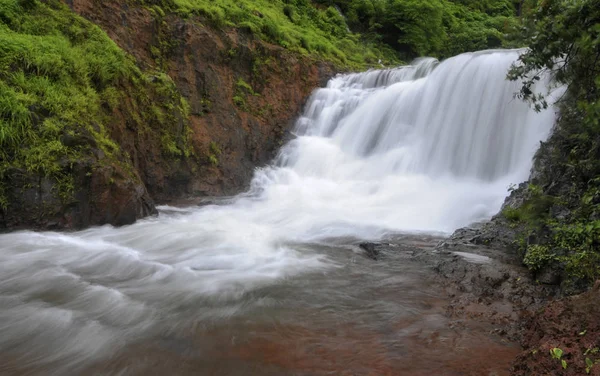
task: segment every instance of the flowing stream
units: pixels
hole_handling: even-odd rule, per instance
[[[461,375],[469,368],[501,373],[488,358],[508,360],[515,350],[473,333],[463,333],[448,328],[438,291],[427,282],[427,275],[401,251],[389,253],[382,262],[364,258],[356,244],[363,240],[404,239],[431,247],[439,238],[462,226],[493,216],[499,209],[510,185],[527,179],[537,145],[548,136],[556,116],[553,110],[536,113],[513,96],[519,85],[505,80],[506,72],[520,51],[488,51],[457,56],[440,63],[433,59],[420,59],[411,66],[334,77],[326,87],[314,92],[296,126],[294,136],[270,166],[257,170],[248,193],[208,205],[184,208],[161,207],[161,215],[122,228],[99,227],[73,233],[19,232],[0,235],[0,375],[121,375],[206,374],[225,375],[418,374]],[[477,363],[468,352],[477,348],[489,357]]]

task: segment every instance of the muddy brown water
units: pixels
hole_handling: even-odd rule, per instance
[[[323,375],[509,375],[509,364],[519,351],[518,345],[491,334],[493,327],[481,322],[450,319],[446,314],[448,299],[443,287],[433,282],[433,270],[411,259],[410,251],[392,247],[375,260],[368,259],[355,244],[328,244],[293,245],[303,252],[317,252],[325,254],[337,264],[336,268],[290,277],[234,297],[191,303],[178,308],[178,322],[161,322],[134,341],[129,341],[96,359],[53,359],[51,351],[41,358],[32,353],[27,343],[17,344],[0,355],[0,375]],[[412,236],[400,241],[408,245],[429,248],[440,239]],[[32,346],[43,346],[44,337],[38,337]]]

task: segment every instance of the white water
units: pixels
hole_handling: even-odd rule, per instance
[[[519,54],[513,50],[461,55],[439,64],[431,59],[422,59],[413,67],[338,76],[313,95],[297,125],[294,138],[281,151],[273,166],[257,170],[250,191],[225,205],[183,209],[163,208],[161,216],[121,228],[101,227],[75,233],[43,233],[19,232],[0,236],[0,351],[24,355],[30,362],[59,363],[58,374],[78,364],[99,359],[120,346],[155,331],[159,323],[173,331],[188,313],[195,320],[221,320],[261,301],[240,300],[248,292],[290,276],[337,266],[318,252],[301,251],[297,244],[324,242],[333,238],[378,239],[397,232],[449,233],[456,228],[491,216],[498,211],[510,184],[526,180],[531,166],[531,159],[540,141],[547,137],[555,117],[552,110],[537,114],[512,96],[519,86],[504,80],[509,67]]]

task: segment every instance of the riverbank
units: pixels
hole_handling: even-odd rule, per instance
[[[510,244],[511,231],[500,233],[501,227],[488,222],[469,228],[458,229],[451,237],[442,240],[434,246],[424,243],[411,244],[413,258],[435,273],[435,281],[443,287],[450,301],[446,306],[446,315],[454,327],[461,327],[466,330],[475,323],[493,328],[490,333],[499,336],[504,341],[521,344],[522,350],[511,363],[510,375],[600,375],[600,280],[589,292],[569,297],[561,296],[560,288],[550,280],[534,279],[532,273],[521,263],[522,259]],[[407,247],[406,242],[371,245],[369,254],[392,251],[400,247]],[[488,374],[484,372],[471,374]]]
[[[207,374],[236,375],[424,375],[463,376],[563,374],[562,364],[550,356],[549,348],[561,348],[570,375],[583,374],[585,358],[596,361],[598,292],[593,292],[574,298],[552,301],[556,288],[536,283],[506,248],[486,244],[485,225],[475,229],[462,229],[449,238],[430,235],[398,235],[376,244],[348,237],[309,242],[271,239],[274,251],[268,251],[239,227],[220,240],[211,223],[235,218],[231,200],[216,199],[196,206],[160,207],[161,216],[120,228],[102,227],[75,233],[39,233],[17,232],[3,236],[0,266],[11,265],[0,285],[0,295],[4,296],[2,316],[7,325],[1,340],[0,373],[4,375],[64,374],[67,366],[70,374],[195,375],[200,369]]]

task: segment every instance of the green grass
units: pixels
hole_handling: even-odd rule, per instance
[[[515,45],[504,36],[518,26],[515,3],[510,0],[490,0],[485,2],[453,0],[203,0],[129,0],[134,3],[145,5],[158,18],[173,12],[185,18],[200,17],[207,25],[217,29],[238,28],[246,31],[261,39],[281,46],[289,50],[331,62],[340,68],[358,70],[370,67],[380,67],[379,61],[386,65],[399,63],[401,59],[408,60],[421,55],[426,55],[444,58],[464,52]],[[157,53],[162,49],[168,49],[168,42],[166,47],[155,48]]]
[[[172,155],[190,155],[186,132],[181,132],[181,125],[186,123],[188,107],[177,91],[171,79],[160,72],[143,72],[136,65],[133,59],[118,47],[100,28],[78,16],[57,0],[43,2],[31,0],[0,0],[0,208],[6,209],[9,203],[7,197],[13,174],[23,172],[49,178],[55,182],[61,198],[68,199],[68,193],[73,190],[72,164],[89,157],[91,148],[101,148],[107,163],[129,164],[117,145],[108,135],[107,128],[115,110],[130,116],[140,132],[152,132],[162,140],[165,152]]]
[[[397,53],[383,43],[363,39],[360,34],[349,31],[345,18],[333,7],[317,6],[308,0],[140,0],[136,2],[146,5],[156,13],[168,11],[174,12],[183,17],[201,16],[208,25],[218,29],[236,27],[245,30],[261,39],[281,46],[289,50],[329,61],[340,67],[358,69],[376,65],[380,59],[385,63],[398,63]]]

